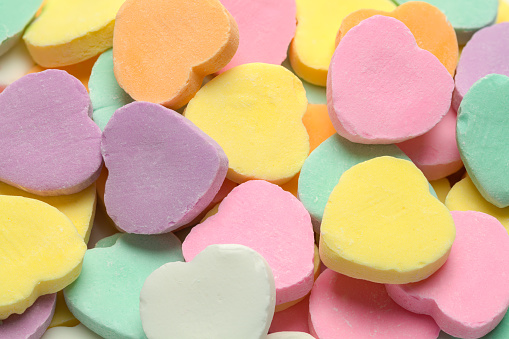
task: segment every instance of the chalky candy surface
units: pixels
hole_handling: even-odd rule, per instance
[[[494,217],[478,212],[468,211],[462,212],[453,210],[452,214],[457,230],[457,235],[448,259],[442,268],[427,280],[413,284],[401,285],[387,285],[388,294],[400,305],[413,312],[429,315],[433,317],[442,330],[454,336],[468,339],[481,337],[493,329],[503,318],[509,305],[509,292],[507,288],[509,281],[509,236],[504,228]]]
[[[0,93],[9,85],[23,76],[29,72],[32,67],[34,67],[34,63],[29,54],[23,42],[21,40],[11,49],[6,53],[0,57]]]
[[[86,327],[81,324],[73,327],[57,327],[49,329],[44,335],[41,339],[70,339],[68,338],[77,339],[101,339],[101,337],[91,331]]]
[[[16,44],[25,28],[32,19],[43,2],[43,0],[21,0],[17,1],[4,1],[0,2],[0,23],[2,24],[2,28],[0,31],[0,55],[5,53]]]
[[[290,331],[295,331],[309,333],[308,316],[309,318],[309,296],[308,296],[295,305],[291,307],[281,311],[275,312],[269,331],[271,333],[275,332]]]
[[[101,132],[88,115],[91,111],[90,101],[87,91],[77,79],[60,70],[48,70],[40,73],[30,74],[18,80],[0,94],[0,152],[4,155],[0,167],[0,180],[9,184],[39,195],[59,195],[76,193],[91,185],[99,175],[103,163],[100,150]]]
[[[119,228],[130,233],[155,234],[171,231],[190,222],[206,208],[219,190],[227,172],[228,160],[220,146],[191,122],[176,112],[155,104],[144,102],[134,102],[117,110],[103,132],[102,151],[109,172],[105,190],[105,203],[108,214]]]
[[[267,339],[313,339],[314,337],[309,334],[301,332],[281,332],[277,333],[274,333],[267,336]]]

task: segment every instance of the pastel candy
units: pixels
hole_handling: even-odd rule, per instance
[[[183,243],[183,253],[186,261],[190,261],[199,253],[208,246],[214,244],[227,244],[231,243],[245,245],[255,250],[265,258],[273,271],[276,282],[277,299],[276,304],[281,304],[296,300],[308,294],[313,284],[314,252],[314,240],[311,222],[309,215],[302,205],[294,196],[277,186],[264,181],[257,180],[247,182],[236,187],[220,204],[218,213],[193,228]]]
[[[445,204],[446,198],[451,189],[451,185],[448,179],[447,178],[443,178],[438,180],[432,181],[430,183],[432,186],[437,195],[437,197],[441,202]]]
[[[304,87],[309,104],[326,104],[327,102],[326,95],[326,91],[325,87],[314,85],[299,77]],[[288,69],[293,73],[295,73],[290,63],[289,59],[286,59],[281,65]]]
[[[335,38],[342,21],[346,16],[355,11],[366,8],[388,11],[394,10],[395,5],[389,0],[297,0],[297,19],[298,23],[295,37],[289,49],[289,57],[293,68],[298,75],[310,83],[321,86],[325,86],[330,62],[335,48]]]
[[[42,201],[56,208],[70,219],[81,237],[84,239],[85,243],[87,243],[90,235],[95,214],[96,206],[96,193],[95,184],[92,185],[80,192],[69,195],[54,196],[48,197],[35,195],[21,190],[12,186],[0,182],[0,195],[21,196]]]
[[[492,25],[495,21],[497,14],[498,0],[493,0],[422,0],[433,5],[440,9],[447,17],[455,29],[459,44],[463,45],[469,41],[469,40],[475,32],[484,27]],[[399,5],[412,1],[410,0],[392,0]]]
[[[44,0],[21,0],[19,1],[2,1],[0,4],[0,21],[2,24],[2,29],[0,32],[0,55],[5,53],[16,44],[25,28],[33,18]]]
[[[454,82],[447,70],[433,54],[418,47],[410,30],[398,19],[377,15],[363,21],[348,32],[341,41],[336,50],[332,59],[328,74],[327,97],[330,118],[338,133],[353,142],[373,144],[385,144],[399,142],[424,134],[436,125],[449,110]]]
[[[498,15],[497,19],[497,23],[505,22],[509,22],[509,2],[506,0],[500,0],[499,2]]]
[[[276,312],[274,315],[269,331],[271,333],[276,332],[291,331],[295,331],[307,333],[310,333],[309,328],[308,322],[309,312],[309,295],[307,297],[295,305],[282,311]]]
[[[457,115],[455,111],[451,108],[438,124],[426,133],[418,137],[396,144],[414,163],[423,173],[428,180],[436,180],[444,178],[456,172],[463,167],[456,140],[456,129]]]
[[[67,339],[71,338],[76,339],[100,339],[102,338],[81,324],[78,325],[73,327],[57,327],[49,329],[42,337],[42,339]]]
[[[232,0],[221,0],[222,5],[229,11],[237,23],[239,32],[239,46],[231,61],[220,71],[223,72],[236,66],[249,63],[260,62],[279,65],[286,59],[288,48],[295,34],[296,26],[296,5],[294,0],[281,0],[277,1],[257,0],[246,1]]]
[[[211,245],[196,256],[191,263],[168,263],[153,272],[146,280],[140,295],[140,311],[144,330],[149,339],[178,338],[201,339],[205,332],[208,339],[265,339],[273,315],[275,303],[275,294],[274,279],[270,268],[265,260],[253,250],[241,245]]]
[[[430,52],[437,57],[440,61],[447,69],[452,77],[454,75],[458,59],[458,44],[454,30],[444,14],[436,7],[425,2],[419,2],[413,1],[397,7],[394,11],[389,13],[381,11],[366,9],[354,12],[345,18],[341,24],[336,40],[336,46],[349,30],[364,20],[375,15],[382,15],[392,17],[397,19],[404,23],[410,30],[415,38],[417,45],[421,48]]]
[[[50,328],[61,326],[65,326],[70,327],[75,326],[79,324],[79,322],[70,311],[67,306],[65,300],[64,296],[63,291],[59,291],[57,294],[55,309],[54,314],[49,325],[49,329]]]
[[[176,109],[185,105],[196,93],[200,87],[205,76],[221,70],[233,57],[239,45],[239,31],[234,19],[218,0],[177,1],[157,0],[127,0],[119,11],[116,19],[113,46],[114,72],[119,85],[135,100],[157,103]],[[151,22],[150,27],[145,24]]]
[[[322,221],[319,250],[322,261],[328,268],[351,277],[381,283],[403,283],[419,281],[428,277],[439,269],[447,259],[455,236],[454,223],[447,208],[429,192],[429,185],[422,173],[410,161],[384,156],[361,163],[344,172],[329,198]]]
[[[483,213],[470,211],[463,212],[453,211],[452,215],[457,229],[457,235],[447,262],[439,271],[425,281],[406,285],[388,285],[387,290],[392,299],[405,308],[415,313],[428,314],[433,317],[442,330],[449,334],[463,338],[479,338],[491,331],[503,318],[509,306],[509,292],[507,288],[509,281],[509,236],[506,231],[496,219]]]
[[[494,73],[509,76],[509,61],[507,57],[509,53],[509,22],[504,22],[493,26],[485,28],[476,33],[463,49],[460,60],[458,64],[457,71],[455,78],[455,89],[453,97],[453,107],[458,110],[461,102],[467,93],[476,82],[487,75]]]
[[[105,203],[108,214],[119,228],[130,233],[156,234],[175,230],[191,221],[207,207],[219,190],[227,172],[228,160],[220,146],[191,122],[176,112],[155,104],[143,102],[135,102],[118,109],[103,131],[102,151],[106,167],[110,170],[105,189]]]
[[[101,55],[97,60],[92,70],[89,81],[90,93],[90,97],[93,109],[93,119],[103,131],[107,123],[115,111],[125,105],[132,102],[133,100],[118,84],[113,71],[113,53],[111,49],[101,54]]]
[[[448,209],[452,211],[476,211],[485,213],[494,217],[509,231],[509,207],[503,208],[498,208],[484,199],[475,186],[470,177],[466,177],[454,185],[447,196],[445,203]]]
[[[29,192],[41,195],[59,195],[76,193],[91,185],[99,174],[102,164],[100,149],[101,132],[89,117],[90,100],[85,89],[79,81],[65,72],[58,70],[50,70],[25,76],[11,85],[0,94],[0,149],[3,155],[3,160],[0,165],[0,180]]]
[[[0,338],[18,338],[35,339],[41,337],[49,325],[55,309],[56,294],[49,294],[38,298],[36,302],[21,315],[15,314],[4,320],[0,326]]]
[[[509,206],[509,173],[507,169],[509,153],[509,135],[507,131],[509,124],[507,117],[509,113],[509,77],[503,75],[493,74],[480,80],[469,90],[462,103],[458,112],[457,131],[458,147],[466,169],[474,184],[485,199],[496,206],[501,208]]]
[[[23,37],[29,51],[36,63],[44,67],[60,67],[79,63],[97,55],[111,47],[112,43],[115,16],[120,7],[125,0],[47,0],[43,10],[36,20],[28,27]]]
[[[267,335],[267,339],[313,339],[313,337],[309,334],[301,332],[278,332],[280,333],[275,333]]]
[[[128,234],[116,235],[99,242],[95,249],[88,250],[84,258],[82,272],[76,281],[64,290],[67,305],[80,322],[101,336],[107,338],[146,338],[141,323],[139,308],[139,295],[145,280],[151,273],[165,263],[183,260],[180,242],[174,234],[170,233],[162,235],[152,236]]]
[[[309,152],[309,138],[302,121],[307,108],[307,102],[301,81],[289,71],[281,66],[257,63],[238,66],[220,75],[204,86],[188,104],[184,115],[211,137],[223,148],[229,160],[229,167],[227,178],[238,183],[253,179],[262,179],[277,184],[284,184],[297,174]]]
[[[317,339],[363,338],[385,338],[390,339],[397,338],[436,339],[440,330],[431,317],[415,314],[407,311],[391,300],[384,286],[367,281],[350,278],[328,269],[321,274],[312,290],[310,301],[310,314],[309,318],[311,333]]]
[[[9,85],[23,76],[28,73],[30,69],[35,65],[31,58],[23,42],[18,42],[13,48],[6,53],[0,57],[0,93]]]
[[[11,314],[20,314],[33,304],[40,295],[54,293],[62,289],[76,279],[80,272],[82,259],[85,252],[86,246],[70,220],[55,208],[40,201],[22,197],[0,195],[0,247],[7,255],[3,257],[0,269],[0,320],[6,319]]]

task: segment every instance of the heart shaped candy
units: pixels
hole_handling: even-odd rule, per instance
[[[332,122],[339,134],[353,142],[373,144],[386,144],[404,141],[423,134],[435,126],[449,110],[454,82],[447,70],[433,54],[418,47],[412,33],[401,21],[389,17],[376,15],[363,21],[348,32],[341,41],[334,54],[328,73],[327,94],[329,113]]]
[[[218,213],[193,228],[183,243],[183,253],[186,261],[190,261],[200,252],[208,246],[214,244],[242,244],[255,250],[265,258],[273,271],[276,283],[277,298],[276,302],[278,305],[296,300],[308,294],[313,284],[314,256],[314,240],[310,216],[301,203],[290,193],[283,191],[280,187],[264,181],[255,180],[246,182],[233,189],[220,205]]]
[[[0,55],[3,54],[16,44],[25,28],[33,18],[43,2],[42,0],[21,0],[17,1],[2,1],[0,4],[0,21],[2,24],[2,29],[0,32]]]
[[[45,332],[41,339],[70,339],[68,338],[77,339],[102,339],[102,338],[81,324],[73,327],[58,327],[52,328]]]
[[[274,333],[267,336],[267,339],[313,339],[314,337],[307,333],[301,332],[277,332],[279,333]]]
[[[77,79],[60,70],[48,70],[43,72],[25,76],[12,84],[0,94],[0,152],[4,155],[0,164],[0,181],[19,187],[29,192],[41,195],[59,195],[76,193],[91,185],[97,178],[101,170],[102,160],[100,151],[101,131],[88,115],[91,111],[90,101],[87,91]]]
[[[103,132],[102,151],[109,174],[106,182],[105,195],[105,204],[109,215],[119,228],[130,233],[157,234],[174,230],[190,222],[206,208],[219,190],[227,172],[228,160],[220,146],[191,122],[176,112],[156,104],[144,102],[134,102],[117,110]]]
[[[273,316],[275,304],[275,292],[274,279],[270,268],[265,260],[255,250],[239,245],[211,245],[202,251],[190,263],[168,263],[153,272],[146,280],[140,295],[140,312],[144,331],[149,339],[183,338],[190,339],[203,339],[205,334],[208,339],[265,339]]]

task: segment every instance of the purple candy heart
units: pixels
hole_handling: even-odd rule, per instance
[[[41,72],[27,75],[10,85],[0,96],[0,174],[1,181],[39,195],[58,195],[75,193],[87,187],[95,181],[100,172],[102,161],[100,150],[101,132],[97,125],[90,119],[91,106],[88,94],[81,82],[63,70],[48,70]]]
[[[172,231],[190,222],[206,208],[215,196],[225,178],[228,167],[228,159],[219,145],[191,122],[176,112],[159,105],[145,102],[134,102],[117,110],[103,132],[102,151],[106,167],[110,170],[105,189],[105,203],[108,213],[119,228],[127,232],[142,234],[156,234]]]

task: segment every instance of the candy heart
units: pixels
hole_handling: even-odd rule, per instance
[[[204,86],[189,103],[184,115],[210,136],[224,149],[230,163],[227,178],[238,183],[253,179],[262,179],[278,184],[286,183],[298,173],[309,152],[309,138],[301,119],[308,108],[304,89],[299,79],[289,71],[281,66],[257,63],[238,66],[218,76]]]
[[[275,313],[269,330],[270,333],[276,332],[289,331],[297,331],[301,332],[310,333],[309,328],[308,322],[309,312],[309,295],[306,298],[295,305],[285,310],[281,311]]]
[[[57,294],[56,304],[55,308],[55,312],[51,320],[49,327],[50,328],[61,326],[71,327],[79,324],[79,322],[70,311],[67,306],[65,300],[64,296],[63,291],[59,291]]]
[[[21,0],[19,1],[2,1],[0,4],[0,21],[2,24],[2,29],[0,32],[0,55],[6,53],[9,49],[15,45],[25,28],[33,18],[43,2],[42,0]]]
[[[387,290],[392,299],[405,308],[416,313],[427,314],[433,317],[442,330],[451,335],[467,339],[474,338],[480,338],[492,330],[503,318],[509,306],[509,292],[507,288],[509,281],[509,236],[504,228],[496,219],[483,213],[470,211],[463,212],[453,211],[452,215],[456,226],[457,234],[448,259],[442,268],[431,277],[421,282],[404,285],[388,285]]]
[[[70,339],[68,338],[77,339],[101,339],[101,337],[97,335],[84,326],[80,324],[73,327],[57,327],[49,329],[43,336],[42,339]]]
[[[96,193],[95,184],[92,185],[80,192],[69,195],[46,197],[35,195],[0,182],[0,195],[21,196],[42,201],[56,208],[70,219],[80,235],[87,244],[90,234],[95,214],[96,206]]]
[[[494,217],[509,231],[509,207],[503,208],[498,208],[484,199],[475,186],[470,177],[466,177],[454,185],[447,196],[445,203],[448,209],[452,211],[476,211],[485,213]]]
[[[161,104],[175,109],[184,106],[196,93],[200,87],[205,76],[217,72],[227,65],[236,52],[239,42],[238,29],[234,19],[218,0],[173,1],[161,0],[127,0],[119,11],[116,19],[113,43],[114,72],[120,86],[133,98],[138,101],[147,101]],[[147,22],[152,23],[148,27]]]
[[[445,178],[429,182],[432,186],[437,195],[437,197],[441,202],[445,204],[446,198],[451,189],[451,185],[448,179],[446,178]]]
[[[93,119],[103,131],[107,123],[116,110],[133,101],[133,99],[119,86],[114,74],[113,67],[113,53],[111,49],[101,54],[97,60],[93,67],[90,77],[89,83],[90,97],[93,109]]]
[[[363,338],[381,338],[392,339],[397,338],[436,339],[440,330],[433,319],[428,316],[418,315],[407,311],[391,300],[384,286],[367,281],[354,279],[348,277],[327,269],[319,277],[313,288],[310,299],[310,310],[309,321],[311,333],[317,339]]]
[[[277,333],[274,333],[267,336],[267,339],[313,339],[314,337],[309,334],[301,332],[281,332]]]
[[[306,92],[306,96],[308,100],[309,104],[326,104],[327,102],[326,95],[326,91],[325,87],[319,86],[314,85],[301,78],[299,78],[302,82],[304,88]],[[289,59],[286,59],[281,65],[288,69],[293,73],[295,73],[290,63]]]
[[[422,0],[425,2],[432,4],[441,10],[447,17],[455,29],[459,44],[463,45],[468,42],[468,41],[476,31],[484,27],[492,25],[495,21],[497,14],[498,0],[493,0]],[[400,5],[404,3],[412,1],[413,0],[393,0],[396,4]]]
[[[242,244],[255,250],[265,258],[273,271],[276,283],[277,298],[276,303],[281,304],[299,299],[309,293],[313,284],[314,238],[309,215],[303,206],[294,196],[277,186],[264,181],[256,180],[244,183],[235,188],[220,204],[218,213],[193,228],[183,243],[183,253],[186,261],[190,261],[199,253],[208,246],[214,244]]]
[[[256,62],[260,62],[280,65],[286,58],[289,45],[295,34],[296,24],[296,6],[294,0],[281,0],[277,1],[257,0],[244,1],[234,0],[221,0],[222,5],[229,11],[237,23],[239,32],[239,45],[235,54],[231,60],[221,71],[221,73],[238,65]]]
[[[0,57],[0,93],[9,85],[20,78],[27,74],[34,65],[33,61],[28,53],[24,43],[20,41],[10,50],[6,53]]]
[[[162,235],[152,236],[127,234],[115,235],[105,239],[98,243],[95,249],[88,250],[84,257],[82,272],[76,281],[64,290],[67,305],[80,322],[104,338],[145,338],[141,322],[139,310],[139,295],[145,279],[155,270],[165,263],[183,260],[180,242],[174,234],[170,233]]]
[[[319,249],[322,261],[327,267],[351,277],[382,283],[405,283],[423,280],[438,270],[446,261],[455,236],[454,223],[447,208],[429,193],[429,184],[421,172],[409,161],[385,156],[363,162],[344,172],[329,198],[323,217]]]
[[[509,155],[509,135],[507,131],[509,124],[507,117],[509,113],[509,77],[502,75],[492,74],[476,82],[469,91],[462,102],[458,113],[457,130],[458,147],[466,169],[474,184],[485,199],[496,206],[501,208],[509,206],[509,173],[507,169],[507,159]]]
[[[419,48],[410,30],[401,22],[393,18],[377,15],[363,21],[348,32],[341,41],[334,54],[328,73],[327,98],[331,120],[339,134],[353,142],[373,144],[384,144],[404,141],[423,134],[435,126],[449,110],[454,82],[447,70],[433,54]]]
[[[404,23],[411,31],[419,47],[430,52],[437,57],[440,61],[447,69],[453,77],[458,60],[458,45],[455,32],[445,15],[436,7],[426,3],[413,1],[402,5],[398,7],[392,12],[387,12],[365,9],[354,12],[346,17],[342,22],[336,40],[336,46],[349,30],[364,20],[375,15],[382,15],[392,17],[397,19]]]
[[[102,151],[106,166],[109,172],[105,190],[105,203],[108,214],[119,228],[130,233],[153,234],[162,233],[174,230],[190,222],[206,208],[219,190],[227,172],[228,160],[219,145],[188,120],[176,112],[155,104],[143,102],[135,102],[118,109],[103,132]]]
[[[35,62],[44,67],[56,67],[76,64],[86,60],[106,50],[112,46],[113,31],[115,17],[120,7],[125,0],[47,0],[42,12],[38,17],[27,29],[23,38]]]
[[[497,23],[505,22],[509,22],[509,1],[505,0],[500,0],[499,5],[498,12]]]
[[[22,197],[0,195],[0,247],[4,254],[0,268],[0,321],[15,313],[20,314],[33,304],[40,295],[54,293],[62,289],[76,279],[80,272],[82,259],[86,250],[86,246],[70,220],[55,208],[40,201]]]
[[[327,73],[329,66],[335,47],[335,38],[342,21],[346,16],[355,11],[367,8],[385,11],[390,11],[395,8],[394,4],[388,0],[297,0],[297,19],[298,23],[296,33],[289,50],[289,57],[293,68],[298,75],[310,83],[321,86],[326,86]]]
[[[168,263],[153,272],[146,280],[140,295],[140,312],[144,330],[149,339],[168,338],[202,339],[205,333],[208,339],[265,339],[273,315],[275,303],[275,294],[274,279],[270,268],[265,260],[253,250],[241,245],[211,245],[201,252],[190,263]]]
[[[11,315],[0,324],[0,338],[27,338],[31,339],[40,338],[48,327],[50,323],[55,310],[56,294],[50,294],[39,297],[34,304],[30,307],[21,315],[15,314]]]
[[[0,165],[0,181],[19,187],[26,191],[40,195],[59,195],[76,193],[91,185],[99,175],[102,163],[100,149],[101,131],[88,116],[90,105],[90,100],[85,89],[77,79],[60,70],[49,70],[40,73],[27,75],[11,85],[0,94],[0,149],[3,155],[3,159]]]
[[[475,34],[463,49],[460,60],[458,64],[457,73],[455,77],[455,89],[453,97],[453,106],[457,111],[461,102],[466,94],[477,81],[486,76],[493,73],[509,76],[509,60],[506,58],[509,53],[509,22],[506,22],[485,28]]]

